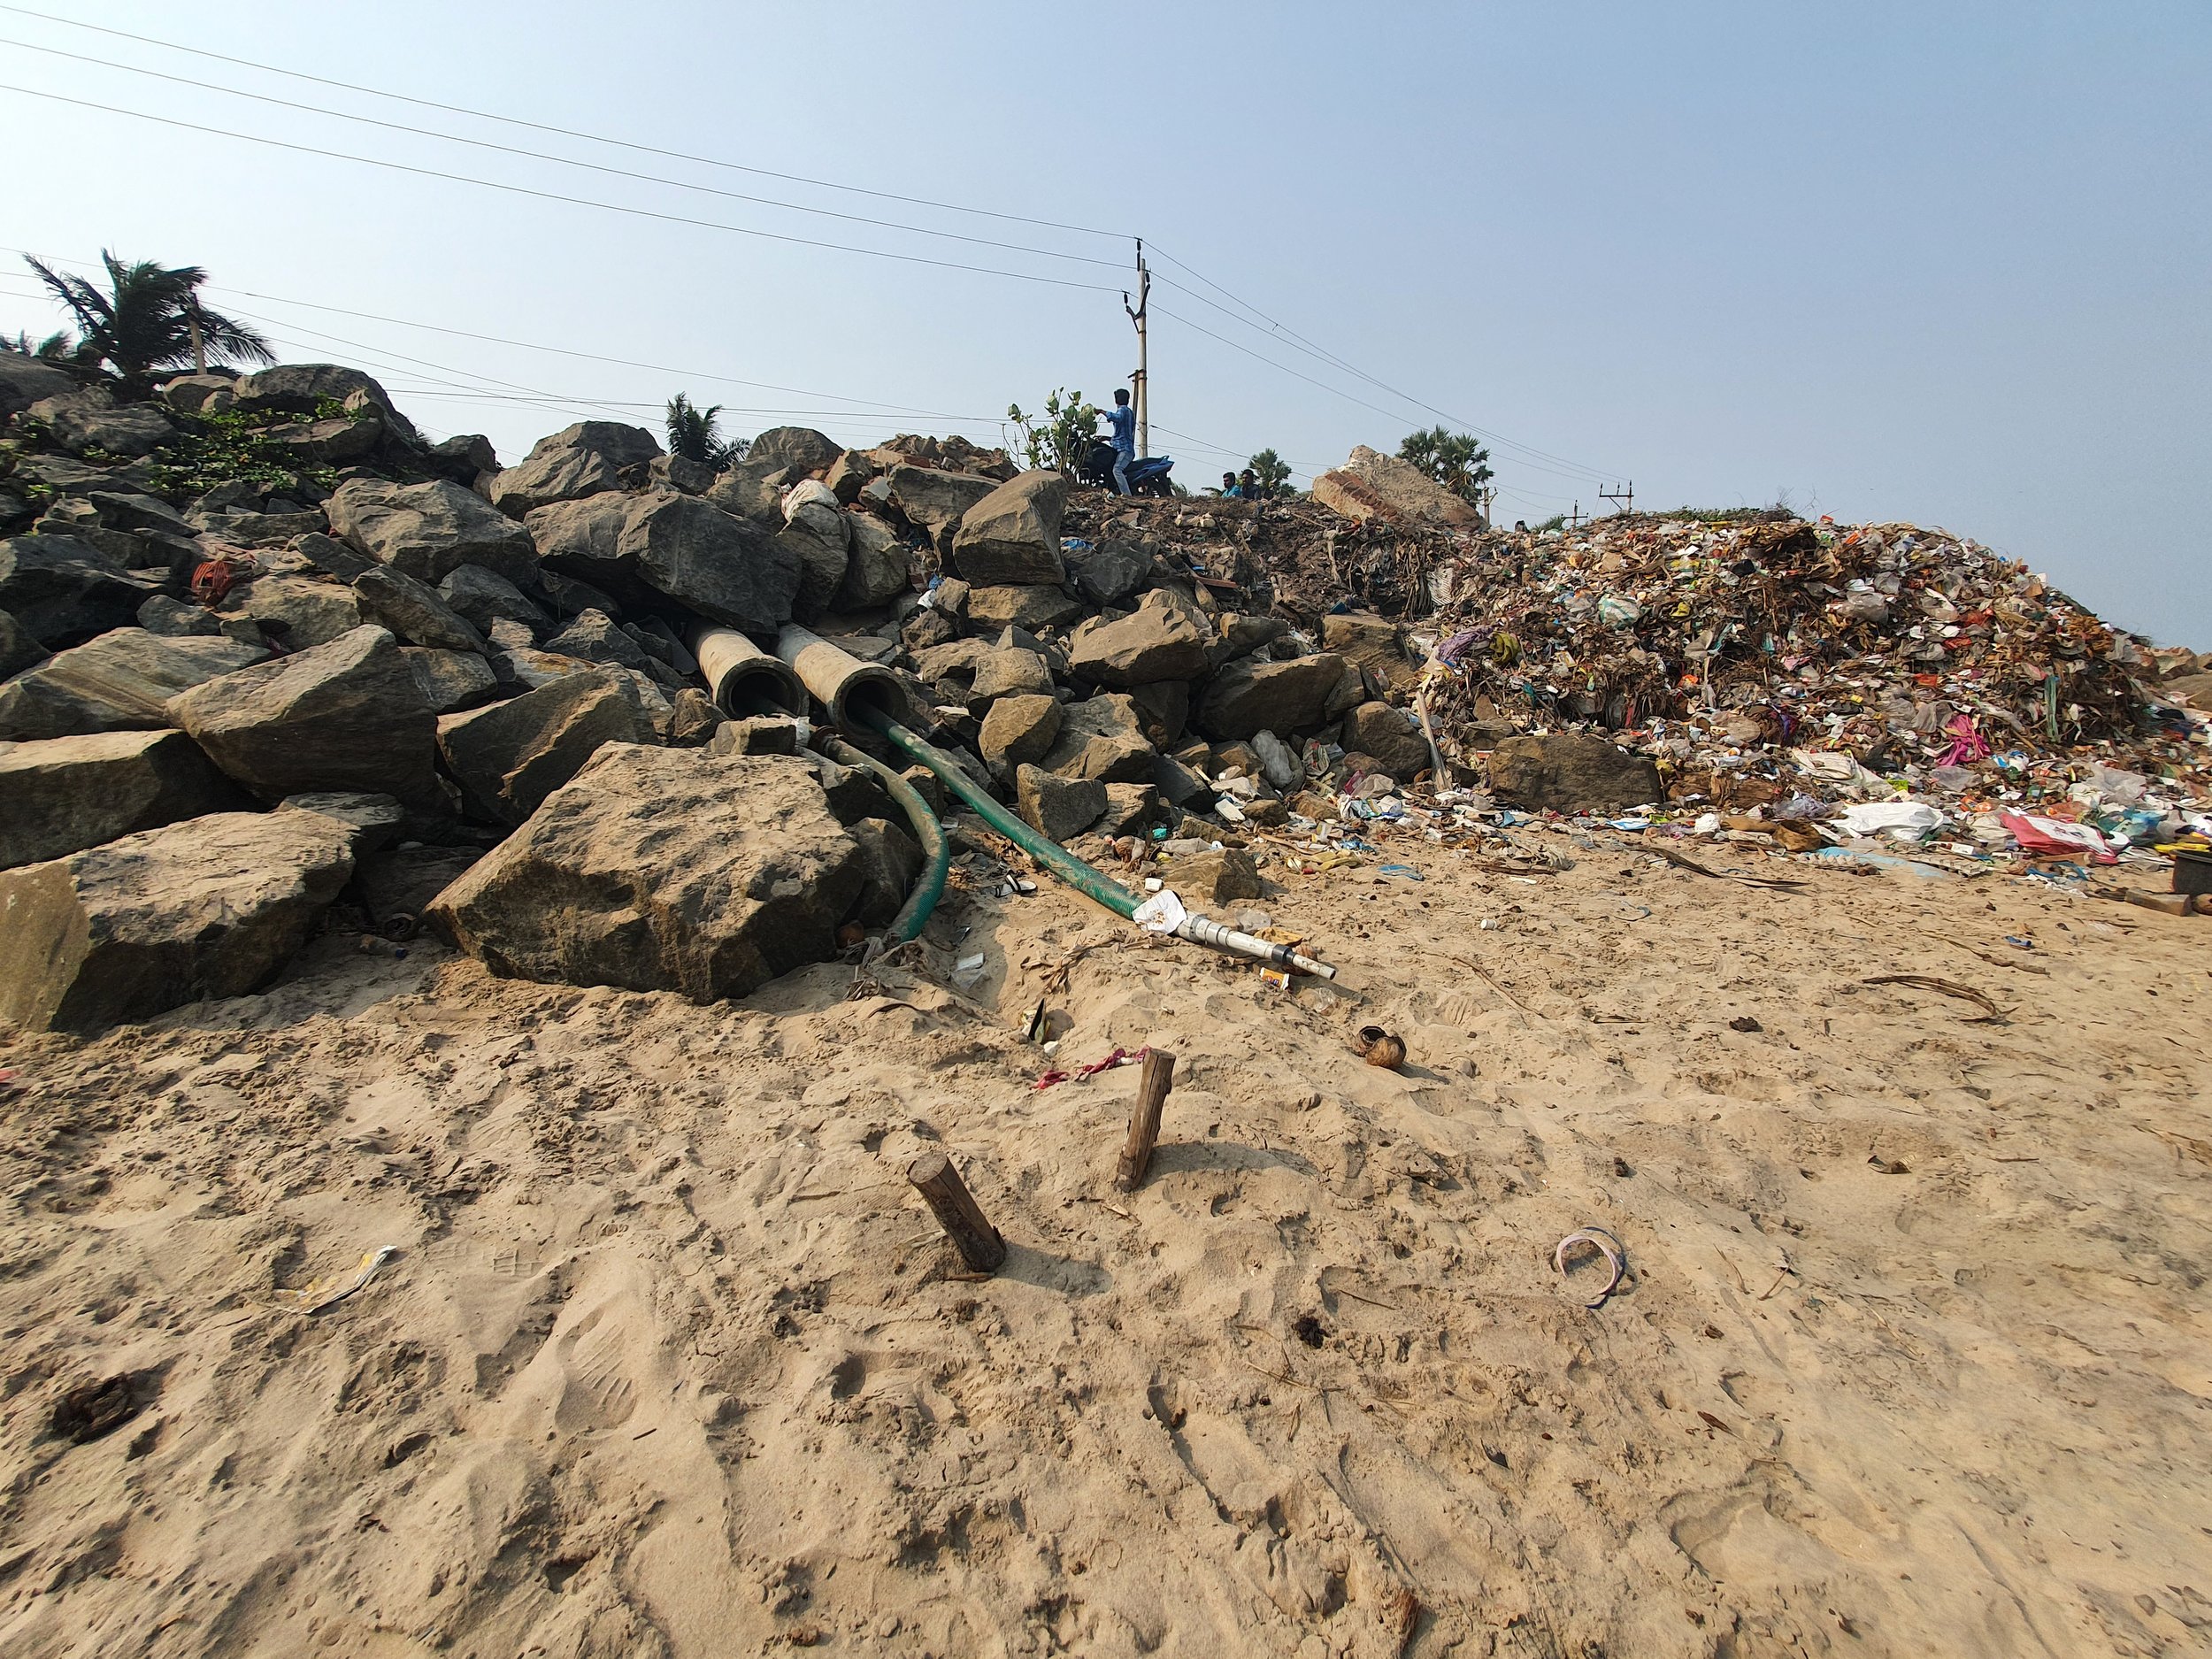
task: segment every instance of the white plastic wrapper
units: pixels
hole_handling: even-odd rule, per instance
[[[1177,894],[1171,889],[1164,888],[1138,907],[1131,918],[1145,930],[1160,933],[1172,933],[1186,919],[1187,911]]]
[[[831,512],[841,512],[841,509],[835,494],[819,480],[808,478],[790,487],[782,496],[781,507],[787,524],[795,515],[801,507],[810,504],[826,507]]]
[[[1897,840],[1918,840],[1941,827],[1947,819],[1939,809],[1923,803],[1893,801],[1860,803],[1847,807],[1841,817],[1844,826],[1849,833],[1861,836],[1886,833]]]

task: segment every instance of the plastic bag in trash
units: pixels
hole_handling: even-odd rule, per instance
[[[1940,810],[1921,803],[1902,801],[1856,803],[1845,808],[1841,824],[1849,833],[1862,836],[1886,833],[1898,841],[1921,840],[1943,826],[1946,820]]]
[[[1137,908],[1131,918],[1147,931],[1162,933],[1172,933],[1187,918],[1187,912],[1178,895],[1171,889],[1163,889]]]
[[[2115,861],[2103,836],[2090,826],[2004,810],[1998,815],[2001,823],[2025,852],[2039,856],[2073,856],[2087,852],[2098,862],[2110,863]]]
[[[2107,767],[2093,761],[2090,767],[2090,782],[2105,800],[2124,806],[2134,807],[2140,804],[2148,781],[2145,774]]]

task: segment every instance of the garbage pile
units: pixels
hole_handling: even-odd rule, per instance
[[[1584,725],[1650,734],[1678,759],[1702,763],[1803,748],[1849,752],[1870,770],[1957,767],[2014,748],[2039,756],[2096,749],[2105,764],[2152,772],[2204,764],[2188,718],[2160,693],[2148,643],[2113,629],[2024,566],[1950,534],[1896,524],[1848,527],[1798,521],[1737,525],[1640,518],[1596,523],[1574,534],[1487,538],[1435,574],[1434,657],[1453,670],[1454,703],[1468,723],[1502,718],[1517,726]]]
[[[1900,524],[1847,526],[1770,511],[1708,518],[1639,514],[1537,534],[1397,530],[1356,567],[1382,575],[1419,683],[1410,696],[1452,781],[1485,782],[1502,806],[1619,813],[1638,831],[1755,838],[1799,854],[1909,848],[1989,865],[2018,859],[2160,866],[2212,829],[2212,661],[2114,629],[2023,565],[1950,534]],[[1320,631],[1349,628],[1348,595],[1327,602],[1343,557],[1324,539],[1328,580],[1318,580],[1311,532],[1281,538],[1272,562],[1279,603],[1321,609]],[[1629,763],[1640,757],[1651,764],[1640,786]]]

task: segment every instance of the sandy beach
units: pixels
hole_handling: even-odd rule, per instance
[[[1517,876],[1409,836],[1385,849],[1425,879],[1269,865],[1268,917],[1343,965],[1338,983],[1268,987],[1253,969],[1137,933],[1047,882],[1033,898],[958,885],[910,956],[869,974],[823,964],[733,1004],[503,981],[427,939],[396,961],[326,935],[265,995],[194,1007],[91,1041],[18,1037],[6,1045],[0,1647],[13,1655],[733,1655],[803,1647],[905,1655],[2149,1655],[2199,1650],[2212,1625],[2212,1480],[2204,1465],[2212,1345],[2200,1291],[2211,1235],[2207,925],[1993,879],[1924,880],[1709,848],[1712,867],[1803,881],[1775,889],[1673,869],[1623,841],[1553,837],[1571,870]],[[1149,1179],[1125,1195],[1111,1179],[1139,1068],[1035,1088],[1041,1073],[1150,1044],[1179,1062]],[[902,1174],[926,1149],[948,1151],[1010,1248],[995,1277],[966,1274]],[[1603,1263],[1553,1248],[1586,1225],[1623,1242],[1629,1280],[1594,1311]],[[359,1292],[314,1315],[283,1294],[395,1248]],[[1364,1065],[1348,1041],[1367,1023],[1403,1036],[1400,1071]],[[2002,1012],[1918,987],[1865,981],[1901,972],[1979,988]],[[1019,1034],[1041,997],[1064,1033],[1053,1059]],[[955,961],[982,950],[983,979],[949,989]]]

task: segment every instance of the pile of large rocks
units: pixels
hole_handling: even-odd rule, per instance
[[[1393,697],[1409,672],[1391,630],[1315,641],[1136,534],[1065,535],[1069,483],[957,442],[906,438],[859,452],[800,427],[760,434],[741,462],[718,472],[664,453],[649,432],[607,421],[580,422],[503,468],[479,437],[427,445],[371,376],[330,365],[182,377],[137,405],[13,353],[0,360],[0,769],[15,788],[0,838],[0,1018],[78,1029],[252,987],[275,973],[342,889],[358,900],[377,861],[496,847],[434,908],[455,939],[503,972],[726,996],[836,949],[841,931],[887,920],[921,856],[887,794],[860,775],[724,719],[693,652],[703,627],[734,626],[765,646],[797,623],[893,675],[917,721],[963,750],[976,776],[1056,840],[1127,835],[1197,810],[1227,821],[1282,822],[1308,787],[1349,769],[1410,778],[1430,752]],[[180,463],[213,418],[250,439],[257,465],[213,481]]]

